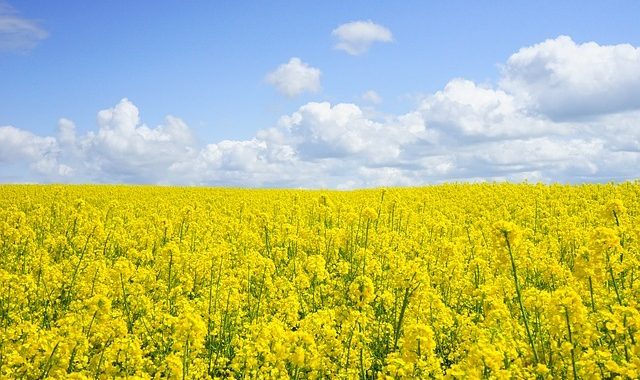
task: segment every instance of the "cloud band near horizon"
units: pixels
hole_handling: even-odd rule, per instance
[[[113,107],[97,112],[97,128],[81,135],[71,120],[60,119],[56,136],[40,136],[11,125],[0,126],[0,182],[138,183],[267,187],[342,188],[419,185],[451,181],[494,180],[560,182],[598,182],[639,178],[640,155],[640,48],[629,45],[600,45],[594,42],[576,43],[569,37],[561,36],[518,50],[503,64],[499,81],[492,85],[482,85],[463,78],[454,78],[441,90],[423,97],[412,111],[405,114],[373,117],[359,105],[350,103],[311,102],[284,116],[272,127],[260,130],[250,140],[229,140],[207,143],[197,141],[188,125],[178,117],[169,115],[161,125],[151,128],[142,122],[138,108],[126,97]],[[319,70],[292,59],[279,74],[267,79],[286,95],[294,96],[301,91],[319,91]],[[291,72],[302,75],[305,83],[297,83]]]

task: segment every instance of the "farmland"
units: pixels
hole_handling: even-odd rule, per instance
[[[452,184],[418,188],[394,188],[350,191],[256,190],[130,186],[0,185],[0,378],[196,378],[596,378],[607,377],[636,378],[640,376],[640,185],[636,183],[594,185]]]

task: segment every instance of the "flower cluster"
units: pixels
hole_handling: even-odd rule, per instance
[[[511,184],[439,185],[425,188],[370,190],[348,192],[107,186],[0,186],[0,378],[141,379],[298,378],[640,378],[640,187],[639,183],[572,186]]]

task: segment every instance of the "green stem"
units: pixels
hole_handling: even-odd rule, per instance
[[[570,324],[569,315],[569,313],[565,305],[565,317],[567,325],[568,330],[569,342],[570,342],[572,346],[571,351],[572,369],[573,371],[574,379],[578,379],[576,367],[575,354],[575,349],[572,337],[572,332]]]
[[[516,292],[517,298],[519,305],[520,310],[523,318],[525,328],[530,345],[534,356],[535,363],[536,365],[539,361],[532,336],[530,330],[526,313],[522,302],[520,286],[518,279],[516,267],[511,246],[507,233],[508,232],[502,231],[505,239],[509,254],[513,273]]]
[[[123,294],[123,305],[126,313],[127,319],[127,329],[129,334],[133,334],[133,326],[134,322],[131,315],[131,310],[128,303],[127,299],[127,295],[124,282],[122,273],[120,273],[121,286]]]
[[[590,275],[588,279],[589,283],[589,286],[591,301],[592,310],[595,314],[596,310],[593,291],[592,280],[591,276]]]

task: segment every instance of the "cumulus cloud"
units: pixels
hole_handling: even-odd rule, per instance
[[[426,136],[424,122],[419,115],[399,117],[383,121],[378,121],[367,118],[361,108],[354,104],[341,103],[332,106],[329,102],[317,103],[313,102],[302,106],[299,110],[288,116],[281,118],[280,125],[284,130],[287,137],[283,140],[296,147],[298,153],[302,159],[358,157],[366,158],[369,162],[388,162],[397,159],[400,154],[402,145]]]
[[[138,109],[132,102],[125,98],[112,108],[100,111],[97,116],[98,130],[89,132],[80,142],[80,149],[86,156],[84,161],[96,178],[104,176],[116,178],[120,181],[142,180],[144,182],[152,182],[162,179],[164,175],[163,171],[173,163],[184,158],[193,153],[194,147],[194,140],[188,126],[180,119],[170,115],[166,117],[163,124],[153,128],[141,123]]]
[[[504,68],[503,78],[500,84],[502,88],[510,92],[530,110],[557,120],[585,118],[592,115],[618,112],[640,108],[640,48],[626,44],[602,46],[594,42],[577,44],[569,36],[562,36],[528,47],[522,48],[508,59]]]
[[[344,51],[352,55],[359,55],[368,51],[371,45],[376,42],[393,42],[393,36],[390,30],[382,25],[376,24],[370,20],[366,21],[356,21],[343,24],[339,26],[332,31],[332,35],[338,40],[335,46],[336,49]]]
[[[180,119],[169,115],[160,126],[150,127],[142,122],[138,108],[126,98],[113,107],[98,112],[96,129],[80,135],[72,121],[60,118],[56,136],[40,136],[12,126],[0,127],[0,168],[23,166],[29,180],[46,181],[162,183],[211,185],[345,188],[400,185],[417,185],[448,181],[521,180],[559,182],[608,181],[638,178],[640,162],[640,105],[629,103],[612,107],[619,92],[631,91],[614,80],[602,81],[612,96],[602,101],[610,106],[576,115],[573,88],[566,81],[550,82],[529,75],[530,65],[516,65],[514,58],[528,49],[542,49],[543,44],[569,43],[565,36],[516,52],[506,65],[502,80],[496,84],[480,84],[461,78],[453,79],[442,89],[424,97],[414,109],[402,115],[385,114],[348,103],[310,102],[283,116],[270,128],[261,129],[249,140],[228,140],[202,145],[196,143],[189,127]],[[612,54],[616,46],[599,46],[595,51],[577,49],[580,54],[593,55],[610,67],[623,67],[632,55]],[[555,94],[558,104],[566,104],[567,110],[545,108],[543,94],[559,91],[557,85],[566,89]],[[2,176],[0,180],[8,181],[14,177]],[[551,65],[557,73],[565,70]]]
[[[140,121],[138,108],[126,98],[113,107],[98,112],[97,119],[98,128],[82,135],[77,134],[75,124],[70,120],[63,118],[58,121],[58,135],[44,137],[10,126],[0,127],[0,164],[13,165],[26,164],[33,172],[36,180],[46,181],[133,182],[153,183],[165,181],[166,171],[171,164],[195,154],[195,143],[189,128],[181,119],[170,115],[166,117],[163,124],[151,129]]]
[[[30,169],[39,174],[47,174],[56,177],[63,176],[71,173],[71,168],[61,163],[57,159],[60,153],[60,149],[57,140],[52,137],[41,137],[20,129],[10,126],[0,126],[0,165],[6,165],[13,164],[17,162],[27,162]]]
[[[266,75],[266,82],[273,85],[280,93],[289,97],[294,97],[305,92],[316,92],[320,91],[321,87],[320,81],[321,71],[300,60],[298,57],[292,57],[288,63],[279,65],[275,70]]]
[[[513,96],[502,90],[478,85],[471,81],[463,79],[454,79],[447,84],[444,89],[426,97],[421,103],[419,109],[424,115],[429,125],[457,138],[464,137],[466,143],[469,137],[480,139],[514,137],[526,135],[531,136],[546,134],[552,129],[557,131],[557,126],[553,126],[546,121],[531,117],[523,110],[519,108]]]
[[[23,17],[13,8],[8,4],[0,1],[0,51],[23,51],[32,49],[42,40],[48,37],[48,32],[44,29],[35,21]]]

